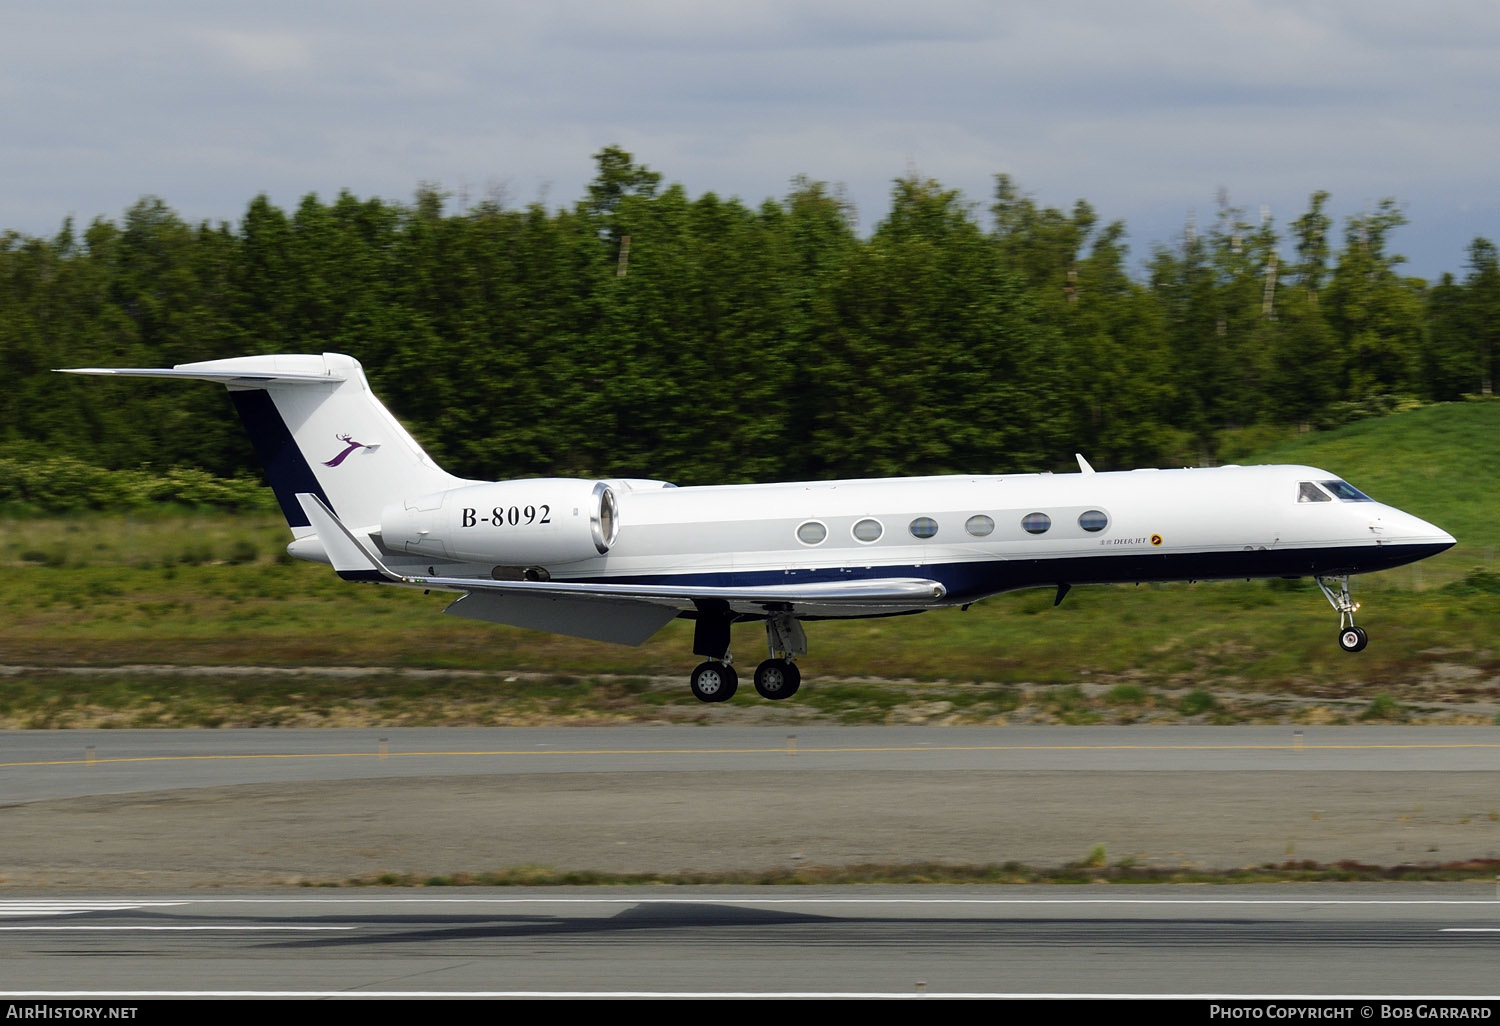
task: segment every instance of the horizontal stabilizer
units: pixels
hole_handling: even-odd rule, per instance
[[[171,378],[217,382],[232,386],[260,387],[274,383],[299,384],[335,384],[343,380],[343,376],[320,374],[304,374],[269,371],[192,369],[192,364],[172,368],[62,368],[57,371],[64,373],[132,377]]]

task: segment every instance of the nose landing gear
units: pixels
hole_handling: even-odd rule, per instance
[[[1316,577],[1316,582],[1327,599],[1340,615],[1339,645],[1344,651],[1352,653],[1363,650],[1368,644],[1367,632],[1353,623],[1353,614],[1360,607],[1352,599],[1348,586],[1348,575],[1330,578]]]
[[[1339,644],[1346,652],[1357,652],[1365,648],[1368,643],[1367,633],[1363,628],[1353,625],[1341,629],[1339,637]]]

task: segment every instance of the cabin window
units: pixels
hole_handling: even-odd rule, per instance
[[[825,525],[816,521],[810,521],[802,524],[797,528],[796,533],[798,540],[808,545],[818,545],[827,538],[827,529]]]
[[[1051,526],[1051,518],[1047,514],[1039,512],[1033,512],[1022,518],[1021,525],[1026,532],[1035,535],[1044,534]]]
[[[938,523],[930,517],[918,517],[909,524],[909,531],[912,536],[921,539],[933,538],[938,532]]]
[[[970,517],[965,524],[965,530],[973,537],[984,537],[989,535],[993,532],[995,525],[994,520],[987,515],[979,514]]]
[[[883,525],[875,519],[866,518],[859,521],[853,526],[852,531],[854,538],[861,542],[869,543],[877,540],[883,535]]]
[[[1373,502],[1371,498],[1342,480],[1323,481],[1321,484],[1340,500],[1346,501]]]
[[[1312,482],[1304,481],[1299,484],[1298,503],[1327,502],[1333,501],[1329,495]]]
[[[1085,532],[1096,533],[1102,531],[1109,523],[1108,516],[1100,510],[1090,510],[1080,514],[1078,521],[1079,525]]]

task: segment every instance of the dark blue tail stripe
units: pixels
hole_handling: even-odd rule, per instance
[[[275,495],[290,526],[295,528],[311,526],[296,498],[297,493],[312,493],[337,513],[293,439],[290,432],[266,390],[230,391],[230,396],[264,468]]]

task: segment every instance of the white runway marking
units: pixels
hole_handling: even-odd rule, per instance
[[[167,907],[187,904],[187,901],[113,900],[11,899],[0,901],[0,916],[63,915],[74,915],[92,912],[123,911],[149,907]]]
[[[197,925],[185,926],[163,925],[113,925],[70,925],[64,926],[44,925],[0,926],[0,932],[310,932],[351,931],[357,928],[352,926],[251,925],[244,926],[228,925]]]
[[[262,990],[0,991],[0,997],[14,999],[106,999],[111,1000],[159,998],[450,999],[518,998],[631,999],[862,999],[959,1000],[988,999],[1037,1000],[1206,1000],[1229,1001],[1303,1000],[1322,1002],[1341,1001],[1453,1001],[1472,1002],[1494,1000],[1490,996],[1419,994],[1227,993],[1027,992],[829,991],[753,992],[739,991],[460,991],[369,991],[329,990],[285,991]]]
[[[548,904],[571,905],[745,905],[768,906],[826,905],[966,905],[983,906],[1038,905],[1289,906],[1402,906],[1465,905],[1494,906],[1500,912],[1500,902],[1493,898],[1457,899],[1324,899],[1302,898],[1044,898],[769,898],[752,895],[716,896],[670,898],[590,897],[463,898],[447,897],[273,898],[209,898],[184,900],[212,904],[418,904],[525,905]]]

